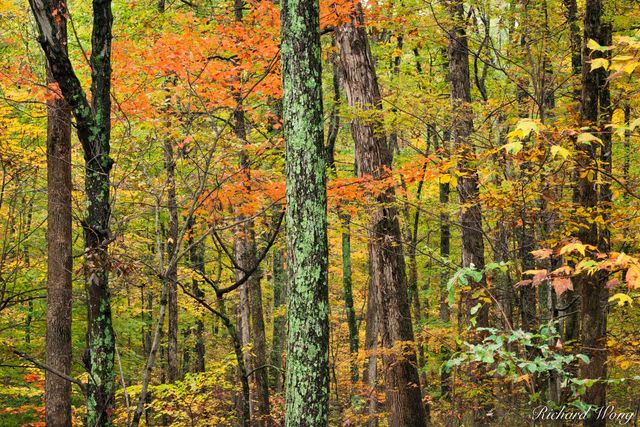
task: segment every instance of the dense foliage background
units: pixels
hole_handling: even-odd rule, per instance
[[[638,153],[640,41],[640,6],[630,0],[605,0],[600,19],[612,36],[608,43],[584,37],[585,2],[572,0],[368,1],[320,1],[325,133],[328,169],[330,425],[387,425],[384,357],[414,358],[420,378],[421,397],[433,425],[470,425],[481,411],[496,425],[526,425],[537,405],[586,409],[595,383],[606,386],[606,401],[622,413],[640,409],[640,310]],[[238,425],[243,417],[241,375],[248,377],[253,423],[278,426],[284,419],[283,373],[286,360],[287,252],[282,215],[285,195],[280,62],[280,4],[268,1],[116,1],[112,3],[111,170],[108,266],[115,345],[116,396],[110,410],[115,425],[130,425],[142,388],[159,318],[158,355],[152,367],[142,421],[145,425]],[[44,373],[45,347],[47,271],[47,185],[47,102],[63,99],[58,83],[48,83],[36,25],[27,1],[0,0],[0,425],[44,425]],[[390,246],[402,251],[406,302],[399,315],[411,318],[414,341],[381,345],[376,317],[382,303],[371,289],[371,223],[380,210],[397,212],[402,242]],[[87,208],[83,150],[74,130],[72,140],[73,282],[72,377],[86,383],[87,295],[83,278],[87,267],[82,224]],[[85,91],[91,86],[91,1],[67,3],[68,54]],[[361,31],[371,51],[371,67],[379,93],[374,105],[350,101],[357,79],[344,72],[362,66],[345,48],[348,27]],[[366,172],[366,152],[353,148],[358,126],[371,126],[394,158],[378,176]],[[585,319],[594,314],[583,287],[605,288],[598,307],[607,319],[596,350],[585,344]],[[584,72],[601,74],[599,92],[609,94],[609,104],[601,100],[597,123],[585,120]],[[484,265],[463,260],[465,212],[481,212],[477,223]],[[471,99],[456,99],[452,55],[463,34]],[[73,385],[73,420],[80,425],[87,410],[81,389]],[[606,355],[606,377],[584,375],[593,358]],[[584,204],[583,189],[596,188],[596,203]],[[476,176],[478,194],[458,192]],[[597,230],[595,243],[585,238],[585,228]],[[462,140],[461,125],[471,132]]]

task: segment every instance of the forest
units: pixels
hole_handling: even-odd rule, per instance
[[[640,401],[640,3],[633,0],[0,0],[0,427],[213,426],[266,427],[587,426],[639,425]]]

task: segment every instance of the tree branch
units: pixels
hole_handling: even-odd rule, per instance
[[[52,367],[41,362],[26,353],[15,350],[13,350],[13,353],[20,357],[29,361],[39,368],[50,372],[56,375],[65,380],[77,385],[80,389],[85,396],[86,394],[86,385],[79,380],[69,376]]]

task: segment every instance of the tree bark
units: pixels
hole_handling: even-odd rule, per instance
[[[110,122],[111,104],[110,91],[111,69],[111,31],[113,19],[110,0],[93,0],[92,52],[90,58],[92,80],[91,85],[92,99],[90,104],[73,69],[66,50],[66,46],[54,30],[56,20],[65,19],[65,10],[55,9],[50,2],[43,0],[29,0],[37,24],[40,44],[44,51],[51,74],[56,81],[76,120],[78,137],[84,150],[85,166],[85,189],[87,201],[87,213],[83,225],[85,245],[85,280],[88,297],[88,321],[87,342],[89,347],[85,363],[89,376],[87,392],[87,425],[102,426],[110,425],[113,411],[115,382],[114,362],[115,352],[115,337],[112,324],[108,273],[109,267],[108,245],[110,241],[109,222],[111,212],[110,197],[110,172],[114,161],[109,157],[110,143]]]
[[[261,281],[261,271],[257,269],[241,288],[241,293],[246,292],[241,299],[247,306],[241,306],[243,334],[244,344],[252,343],[252,353],[249,357],[250,361],[247,365],[252,373],[252,379],[255,386],[251,393],[252,422],[255,426],[270,425],[269,417],[270,407],[269,403],[268,370],[263,368],[266,364],[266,341],[262,302]],[[237,262],[242,271],[237,272],[238,280],[258,264],[255,236],[255,228],[253,220],[246,219],[240,214],[236,246]],[[243,145],[247,144],[245,116],[243,106],[243,93],[239,91],[234,94],[236,101],[236,108],[234,112],[234,128],[236,136]],[[251,192],[251,166],[244,147],[239,154],[239,164],[246,193]],[[234,7],[235,20],[239,22],[243,19],[244,0],[234,0]]]
[[[68,376],[71,374],[72,351],[71,332],[72,314],[72,215],[71,138],[71,112],[68,103],[62,98],[55,98],[47,103],[48,113],[47,140],[47,166],[48,212],[47,241],[48,247],[46,337],[46,364]],[[71,382],[45,371],[45,420],[47,425],[54,427],[65,427],[71,425]],[[58,20],[55,31],[66,52],[67,38],[66,20]],[[47,65],[47,84],[55,84],[55,79]],[[52,0],[53,7],[60,10],[64,4],[58,0]]]
[[[584,379],[596,379],[595,384],[587,389],[583,402],[600,407],[606,406],[606,385],[603,381],[607,376],[606,327],[608,292],[605,286],[607,274],[600,273],[593,276],[582,275],[577,278],[582,301],[580,315],[582,351],[591,361],[580,365],[580,377]],[[604,127],[610,120],[610,105],[606,71],[602,68],[592,71],[589,62],[604,55],[598,51],[590,52],[585,43],[591,38],[603,46],[611,43],[611,26],[602,22],[604,10],[602,0],[587,0],[584,19],[582,78],[582,100],[580,112],[581,126],[589,127],[589,131],[603,133],[603,152],[601,158],[605,170],[610,168],[611,158],[610,136],[605,136],[608,132]],[[594,167],[597,161],[595,144],[578,144],[577,164],[579,175],[577,183],[577,203],[587,212],[594,217],[600,207],[605,211],[611,197],[609,187],[605,182],[598,191]],[[609,233],[605,226],[599,233],[596,222],[591,217],[585,219],[584,224],[576,235],[582,243],[596,246],[602,251],[609,251]],[[585,426],[606,426],[606,420],[593,415],[585,421]]]
[[[290,284],[288,308],[289,335],[286,374],[286,398],[285,423],[287,427],[300,426],[326,426],[328,422],[329,372],[328,354],[329,338],[327,269],[328,265],[326,178],[326,163],[323,137],[321,55],[319,27],[319,6],[317,0],[284,0],[281,11],[283,102],[284,133],[286,146],[286,215],[287,249]]]
[[[377,293],[376,297],[382,346],[386,349],[383,358],[386,392],[390,426],[426,426],[426,413],[422,403],[420,385],[416,364],[413,330],[408,298],[406,273],[402,245],[402,239],[397,209],[393,204],[395,200],[395,189],[390,187],[377,196],[376,205],[372,210],[369,231],[369,252],[373,282]],[[359,177],[370,176],[375,180],[383,179],[392,165],[392,155],[379,119],[373,116],[381,113],[380,94],[372,56],[364,26],[364,19],[361,5],[356,3],[349,23],[342,25],[336,29],[336,40],[339,47],[346,94],[350,107],[374,113],[369,120],[355,119],[351,125],[355,145],[357,170]]]
[[[473,112],[470,105],[471,101],[468,41],[464,21],[465,17],[463,4],[462,0],[450,0],[448,4],[449,13],[454,20],[453,26],[448,32],[449,75],[451,95],[451,102],[453,114],[453,142],[459,158],[458,167],[460,174],[458,181],[458,191],[461,208],[460,220],[462,229],[462,261],[463,267],[469,267],[473,265],[476,270],[483,270],[485,265],[482,216],[479,198],[479,185],[475,151],[470,138],[473,131]],[[488,327],[488,305],[483,305],[477,316],[477,327]],[[463,317],[468,320],[469,316],[468,310],[477,303],[477,299],[471,297],[471,292],[462,299],[467,308],[463,308]],[[474,284],[477,289],[485,286],[484,276],[480,283]]]

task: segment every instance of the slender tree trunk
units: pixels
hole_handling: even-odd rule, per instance
[[[450,187],[449,182],[439,184],[439,198],[441,210],[439,216],[440,235],[439,250],[439,254],[442,260],[449,260],[450,254],[450,216],[448,210]],[[445,266],[441,266],[439,275],[440,277],[440,297],[439,314],[440,320],[447,322],[450,320],[450,308],[447,299],[447,285],[451,271]]]
[[[336,174],[335,155],[335,146],[340,128],[340,117],[339,113],[340,101],[340,70],[339,61],[335,53],[331,56],[332,74],[333,104],[330,115],[326,146],[327,156],[327,167],[332,173]],[[332,47],[335,47],[335,36],[332,39]]]
[[[172,383],[179,379],[178,356],[178,311],[177,288],[177,263],[175,259],[177,250],[178,232],[178,209],[176,197],[175,168],[176,162],[174,154],[172,142],[169,138],[165,138],[164,147],[164,164],[166,176],[167,198],[167,202],[169,217],[167,243],[167,268],[163,279],[168,283],[168,323],[167,346],[167,374],[169,382]]]
[[[161,343],[162,330],[168,299],[168,284],[165,283],[161,294],[159,311],[154,333],[149,352],[145,366],[140,394],[134,412],[131,424],[131,427],[136,427],[139,425],[142,414],[144,410],[144,406],[147,401],[148,393],[148,388],[156,356]]]
[[[376,304],[376,292],[373,280],[370,279],[367,299],[365,339],[364,345],[366,354],[364,371],[363,372],[363,382],[366,386],[367,406],[367,427],[377,427],[379,423],[377,414],[378,410],[377,365],[377,357],[376,353],[378,345],[379,330],[376,313],[377,309]]]
[[[195,322],[195,328],[194,332],[195,336],[193,372],[205,372],[205,353],[204,330],[204,322],[202,318],[198,317]],[[204,243],[194,243],[191,236],[189,242],[190,252],[189,256],[192,267],[195,271],[204,276],[205,272]],[[200,288],[200,280],[194,278],[192,281],[192,291],[195,296],[199,298],[204,298],[204,293]],[[192,219],[191,229],[195,225]]]
[[[319,6],[317,0],[283,0],[281,15],[284,137],[286,144],[286,223],[288,263],[290,283],[288,307],[289,334],[286,373],[286,396],[285,423],[287,427],[300,426],[319,427],[328,425],[329,375],[328,351],[329,343],[328,297],[327,269],[328,263],[326,180],[326,167],[323,132],[321,57],[319,26]]]
[[[218,316],[221,320],[226,328],[228,334],[232,341],[238,367],[242,393],[243,396],[241,408],[241,413],[242,427],[248,427],[251,425],[250,404],[250,391],[248,375],[248,369],[244,362],[245,358],[243,352],[240,338],[233,323],[229,318],[227,314],[223,298],[218,297],[217,302],[218,312]]]
[[[390,187],[377,196],[376,205],[372,210],[369,232],[369,252],[373,282],[377,293],[378,315],[382,345],[386,350],[383,357],[386,392],[390,426],[426,426],[426,415],[422,400],[416,361],[413,330],[407,290],[407,282],[402,245],[402,239],[397,210],[393,205],[396,190]],[[364,20],[361,4],[356,4],[352,13],[352,21],[336,28],[336,40],[339,47],[344,79],[344,85],[350,107],[367,110],[375,114],[381,113],[380,96],[373,60],[364,26]],[[355,119],[352,123],[352,133],[355,144],[358,176],[370,176],[376,180],[383,178],[392,165],[392,156],[379,119],[365,120]]]
[[[271,363],[276,369],[272,369],[272,380],[275,392],[281,392],[283,387],[282,381],[283,357],[283,351],[286,346],[286,322],[285,313],[281,312],[287,300],[287,285],[286,274],[284,266],[284,257],[282,249],[275,249],[273,256],[273,282],[274,304],[274,316],[273,325]]]
[[[630,129],[626,129],[624,135],[624,141],[623,145],[624,149],[623,172],[623,177],[625,184],[629,184],[630,173],[631,155],[631,133]],[[624,119],[626,126],[629,126],[631,119],[631,107],[629,101],[624,107]],[[625,197],[629,198],[628,195],[625,191]]]
[[[358,331],[353,300],[352,280],[351,257],[351,247],[350,218],[348,215],[341,215],[342,227],[342,254],[343,276],[343,292],[348,325],[349,329],[349,342],[351,370],[351,382],[355,384],[358,380],[358,369],[356,361],[359,346]]]
[[[247,364],[251,369],[252,382],[256,385],[251,394],[252,410],[252,418],[256,426],[269,425],[269,403],[268,372],[266,368],[266,339],[262,303],[261,280],[261,273],[259,268],[246,283],[241,286],[241,292],[247,292],[248,306],[242,307],[243,339],[252,345],[251,363]],[[257,263],[257,253],[255,237],[255,228],[253,220],[246,219],[240,214],[236,247],[236,254],[239,267],[245,271],[252,270]],[[247,142],[246,133],[246,126],[242,98],[243,94],[239,92],[234,95],[236,99],[236,108],[234,112],[234,124],[236,136],[244,146]],[[250,192],[251,168],[246,152],[243,148],[240,153],[240,166],[246,192]],[[243,18],[244,0],[234,0],[235,21],[241,22]],[[246,273],[239,271],[237,276],[242,277]]]
[[[48,220],[47,231],[47,242],[48,246],[46,338],[46,364],[70,377],[71,372],[72,352],[71,332],[72,312],[72,215],[71,140],[71,109],[64,99],[57,98],[48,102],[47,151]],[[71,426],[71,383],[47,371],[45,375],[45,421],[48,426],[57,427]],[[65,49],[67,42],[66,20],[58,20],[55,30]],[[47,65],[47,84],[55,83],[55,79]],[[52,6],[61,9],[62,3],[58,0],[52,0]]]
[[[579,105],[581,94],[580,84],[579,80],[581,75],[582,65],[582,38],[580,34],[580,26],[578,20],[578,8],[576,0],[563,0],[565,17],[569,25],[569,32],[571,52],[572,75],[575,80],[573,86],[573,94],[575,105]],[[563,293],[559,298],[558,305],[560,306],[559,315],[563,319],[561,322],[561,331],[564,341],[572,341],[578,338],[579,332],[579,327],[578,314],[580,310],[580,283],[574,283],[574,290],[570,290]],[[578,203],[577,185],[574,189],[574,194],[573,199],[574,203]],[[577,181],[578,174],[577,169],[573,174]]]

